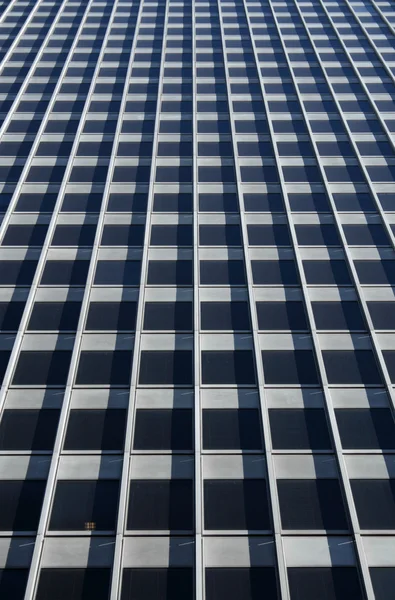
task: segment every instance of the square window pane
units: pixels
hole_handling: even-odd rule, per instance
[[[261,424],[260,413],[258,409],[203,409],[203,446],[205,450],[262,450],[262,445]]]
[[[71,351],[21,351],[14,374],[12,384],[15,385],[49,385],[62,386],[66,385],[67,378],[71,359]]]
[[[389,450],[395,448],[395,424],[391,412],[389,408],[374,408],[370,409],[366,408],[354,409],[337,409],[335,410],[338,427],[342,445],[344,449],[378,449]]]
[[[0,450],[17,451],[25,450],[32,451],[49,451],[53,449],[58,425],[60,411],[56,409],[43,409],[39,410],[33,409],[6,409],[3,414],[0,424]]]
[[[90,302],[86,325],[86,330],[113,331],[131,331],[135,330],[137,310],[137,302],[120,301],[122,302]]]
[[[200,260],[200,283],[203,285],[225,285],[229,286],[234,285],[246,285],[246,278],[244,264],[243,260]]]
[[[232,598],[239,600],[262,600],[262,593],[264,589],[264,596],[266,600],[279,600],[279,594],[276,579],[276,573],[274,567],[253,567],[249,568],[235,567],[230,568],[205,568],[205,575],[206,600],[228,600]]]
[[[193,355],[192,351],[175,350],[177,351],[141,351],[139,382],[140,385],[192,385],[193,381]]]
[[[348,530],[348,525],[340,485],[338,479],[317,479],[313,480],[305,479],[296,480],[292,479],[277,480],[282,525],[283,529],[296,530]]]
[[[251,263],[253,279],[253,283],[259,285],[273,285],[294,286],[299,284],[299,278],[295,263],[293,260],[252,260]]]
[[[276,350],[272,351],[266,350],[262,352],[262,356],[265,379],[267,384],[296,385],[318,385],[320,382],[317,370],[315,357],[313,350]]]
[[[140,282],[141,262],[130,260],[125,261],[111,260],[98,260],[96,270],[94,281],[94,285],[127,286],[137,286]]]
[[[80,357],[76,379],[76,385],[129,385],[131,373],[133,353],[129,351],[115,350],[113,352],[105,351],[82,351]]]
[[[190,302],[183,302],[177,301],[175,302],[146,302],[144,314],[144,329],[153,331],[157,330],[191,331],[193,328],[193,304]]]
[[[382,378],[375,360],[374,354],[371,350],[335,351],[324,350],[322,354],[329,384],[348,384],[371,385],[382,385]]]
[[[334,567],[296,567],[288,568],[288,575],[291,600],[317,600],[318,598],[328,600],[363,600],[365,596],[362,590],[358,572],[355,567],[349,567],[338,566]]]
[[[189,531],[193,529],[194,517],[193,481],[186,479],[159,480],[131,480],[127,522],[127,529],[136,531],[149,530],[156,531],[160,530]]]
[[[375,596],[375,600],[386,600],[391,597],[395,584],[395,567],[371,567],[370,572],[373,588]]]
[[[93,598],[96,600],[108,600],[110,591],[111,575],[111,568],[81,568],[77,569],[65,568],[45,568],[41,569],[36,598],[35,600],[48,600],[56,598],[56,600],[90,600]]]
[[[258,479],[211,480],[207,479],[204,483],[204,518],[205,528],[209,530],[271,530],[271,520],[266,485],[266,480]]]
[[[359,522],[361,529],[373,530],[390,529],[395,529],[395,480],[391,479],[370,479],[362,480],[350,479],[351,487]]]
[[[173,286],[171,285],[189,286],[193,285],[193,265],[192,261],[186,260],[150,260],[148,266],[147,285],[164,285]]]
[[[249,311],[249,307],[247,302],[235,302],[201,302],[201,328],[204,330],[231,330],[235,331],[239,330],[243,331],[251,329],[251,325]]]
[[[126,424],[126,409],[72,409],[70,412],[64,445],[64,450],[94,450],[109,451],[122,450],[124,445],[125,430]]]
[[[170,567],[166,568],[127,568],[123,570],[122,583],[121,600],[193,600],[194,596],[194,573],[192,568],[184,567]]]
[[[0,568],[0,597],[5,599],[9,598],[13,600],[24,600],[27,582],[29,573],[29,569],[25,568],[6,568]]]
[[[324,409],[319,408],[309,409],[269,409],[269,416],[273,448],[287,450],[302,450],[306,449],[317,450],[328,450],[332,448],[330,435]]]
[[[0,480],[0,531],[36,531],[38,527],[44,495],[46,485],[46,481],[36,480]]]
[[[62,480],[57,482],[49,526],[49,530],[64,531],[84,530],[92,527],[96,530],[115,530],[116,520],[118,504],[119,481],[100,480],[82,481],[70,481]]]
[[[377,329],[390,330],[395,329],[395,302],[367,302],[367,304],[374,328]]]
[[[192,450],[194,445],[193,432],[193,417],[191,409],[136,409],[134,440],[134,450]]]
[[[252,351],[246,350],[237,350],[233,351],[202,351],[202,384],[235,384],[240,385],[247,384],[254,384],[256,380],[254,360]]]

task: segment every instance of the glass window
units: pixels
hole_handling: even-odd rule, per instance
[[[204,525],[207,530],[271,530],[271,522],[269,505],[265,479],[228,479],[214,480],[206,479],[204,483]]]
[[[374,530],[390,529],[395,529],[395,479],[375,479],[361,480],[351,479],[350,482],[359,522],[361,529]]]
[[[49,451],[53,449],[58,425],[60,411],[56,409],[5,409],[0,424],[0,450],[17,451],[27,450],[32,451]]]
[[[33,260],[26,260],[22,261],[16,260],[0,260],[0,285],[17,286],[31,286],[37,266],[37,261]]]
[[[241,260],[200,260],[200,283],[203,285],[246,285],[246,278],[244,266],[244,262]]]
[[[49,529],[59,531],[73,531],[90,529],[101,530],[115,530],[118,504],[119,481],[115,480],[68,481],[62,480],[57,482],[50,520]]]
[[[375,600],[387,600],[391,595],[393,591],[395,584],[395,567],[370,567],[370,573],[371,579],[375,596]]]
[[[375,302],[367,302],[368,309],[375,329],[379,329],[388,330],[395,329],[395,302]]]
[[[357,331],[366,329],[363,317],[358,302],[350,301],[341,301],[339,302],[312,302],[312,307],[316,324],[317,330],[344,330]]]
[[[260,421],[260,414],[258,409],[203,409],[203,446],[205,450],[262,450],[262,439]]]
[[[17,331],[22,317],[25,306],[25,302],[14,301],[10,302],[0,302],[0,331]]]
[[[147,285],[181,285],[189,286],[193,285],[193,263],[189,260],[150,260],[148,266]]]
[[[63,246],[67,247],[74,246],[93,246],[96,230],[96,225],[57,225],[51,242],[51,246]]]
[[[205,576],[206,600],[227,600],[236,594],[240,600],[260,600],[262,597],[262,590],[265,590],[265,595],[268,600],[277,600],[279,597],[277,587],[275,568],[271,567],[262,567],[242,568],[233,567],[231,568],[205,568]]]
[[[236,350],[232,351],[202,351],[202,384],[232,384],[243,385],[254,384],[256,379],[253,355],[252,351],[246,350]]]
[[[151,229],[150,246],[193,246],[193,229],[192,225],[152,225]]]
[[[300,225],[296,224],[295,227],[298,245],[315,246],[337,246],[342,245],[335,226],[330,224],[312,225]]]
[[[258,325],[259,329],[266,330],[308,330],[309,328],[306,318],[303,302],[295,301],[289,301],[285,302],[256,302]]]
[[[48,225],[9,225],[3,239],[2,246],[36,246],[41,247],[43,244],[47,233]]]
[[[41,285],[50,285],[71,286],[75,285],[84,286],[87,278],[89,267],[89,260],[58,260],[47,260],[41,279]]]
[[[282,525],[283,529],[298,530],[348,530],[348,525],[340,485],[338,479],[284,479],[277,482]]]
[[[386,285],[395,285],[395,260],[356,260],[354,262],[357,273],[361,284]]]
[[[299,279],[297,269],[294,260],[252,260],[251,263],[253,279],[254,284],[263,285],[290,285],[294,286],[299,284]]]
[[[136,286],[140,284],[141,261],[128,260],[124,261],[112,260],[98,260],[94,282],[95,285],[108,285],[117,286],[119,285]]]
[[[29,569],[23,568],[0,568],[0,596],[3,598],[11,598],[14,600],[24,600],[29,571]]]
[[[330,384],[382,385],[382,378],[377,365],[373,352],[370,350],[352,350],[348,351],[334,350],[324,350],[322,353],[327,377]]]
[[[291,244],[287,225],[247,225],[248,239],[249,245],[256,246],[290,246]]]
[[[249,307],[247,302],[238,302],[201,302],[201,328],[204,330],[249,330],[251,327],[249,311]]]
[[[161,530],[188,531],[193,529],[194,517],[193,480],[181,479],[162,480],[156,479],[154,480],[132,480],[130,484],[130,490],[127,520],[127,529],[137,531],[147,530],[156,531]]]
[[[37,591],[36,600],[47,600],[55,597],[59,600],[89,600],[93,597],[96,600],[108,600],[110,590],[111,576],[111,568],[81,568],[77,569],[63,568],[54,569],[50,568],[41,569]]]
[[[199,196],[199,210],[202,212],[238,212],[239,208],[237,194],[231,193],[225,193],[221,194],[213,193],[200,193]]]
[[[46,481],[36,480],[13,480],[0,480],[0,503],[1,507],[0,516],[0,531],[36,531],[38,527],[44,495],[46,485]]]
[[[76,385],[129,385],[130,381],[133,354],[131,351],[117,350],[112,351],[82,351],[80,357],[76,379]]]
[[[316,450],[328,450],[332,448],[332,445],[324,409],[318,408],[307,408],[305,409],[269,409],[269,416],[273,448],[287,450],[303,450],[307,449]]]
[[[121,409],[111,408],[109,409],[72,409],[70,412],[64,445],[64,450],[94,450],[109,451],[122,450],[124,445],[125,430],[126,424],[126,409]]]
[[[86,325],[86,330],[119,331],[127,331],[135,329],[137,310],[137,302],[122,301],[120,302],[90,302]]]
[[[336,567],[298,567],[288,568],[288,576],[291,600],[299,600],[301,597],[304,600],[315,600],[318,598],[325,598],[325,600],[363,600],[364,596],[361,585],[357,569],[353,567],[334,566]]]
[[[104,225],[100,244],[103,246],[143,246],[145,227],[144,225]]]
[[[389,450],[395,448],[395,424],[391,412],[389,408],[356,408],[354,409],[335,409],[336,417],[342,445],[344,449],[378,449]]]
[[[383,226],[378,224],[356,225],[343,224],[343,229],[348,245],[373,246],[386,246],[390,245],[389,239]]]
[[[314,354],[312,350],[274,350],[272,351],[266,350],[262,352],[262,356],[265,379],[267,384],[295,385],[317,385],[320,383]]]
[[[74,331],[77,329],[81,307],[81,302],[36,302],[33,307],[28,326],[28,330]]]
[[[128,568],[123,570],[122,583],[121,600],[141,600],[145,598],[152,600],[193,600],[194,596],[194,573],[192,568],[184,567],[169,567],[167,568]]]
[[[318,285],[352,285],[352,283],[346,263],[344,260],[303,260],[303,266],[307,284]]]
[[[49,385],[62,386],[66,385],[67,378],[71,359],[71,351],[21,351],[14,374],[12,384],[15,385],[40,385],[44,386]]]
[[[238,225],[199,225],[199,242],[201,246],[241,246],[242,242],[240,226]]]
[[[193,306],[192,302],[183,302],[177,301],[175,302],[146,302],[144,314],[144,329],[153,331],[158,330],[191,331],[193,328]]]
[[[193,418],[191,409],[174,408],[172,409],[137,409],[135,419],[134,450],[192,450],[194,445],[193,432]]]
[[[177,350],[175,351],[141,351],[139,379],[140,385],[192,385],[193,381],[193,355],[192,351]]]

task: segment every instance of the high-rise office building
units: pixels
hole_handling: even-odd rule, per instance
[[[0,230],[0,600],[391,600],[395,593],[395,100],[395,0],[1,0],[0,5],[0,201],[3,218]]]

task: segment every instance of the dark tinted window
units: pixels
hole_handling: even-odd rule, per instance
[[[29,450],[36,451],[53,449],[59,418],[59,410],[51,409],[44,409],[40,410],[30,409],[21,409],[17,410],[9,409],[5,409],[0,425],[0,450]]]
[[[336,384],[348,384],[379,385],[383,382],[379,371],[372,350],[330,351],[325,349],[322,353],[326,372],[329,383]]]
[[[243,260],[200,260],[200,283],[203,285],[245,285],[246,281],[244,265]]]
[[[46,236],[48,225],[9,225],[5,234],[2,244],[4,246],[42,246]]]
[[[201,329],[206,330],[249,330],[251,327],[248,302],[201,302]]]
[[[367,303],[370,315],[372,319],[374,328],[387,330],[388,329],[395,329],[395,302],[369,302]]]
[[[16,260],[2,260],[0,263],[0,285],[30,286],[33,280],[33,279],[37,265],[37,261],[31,260],[20,261]]]
[[[288,229],[286,225],[247,225],[248,237],[248,241],[249,245],[260,246],[287,246],[291,245]]]
[[[136,409],[134,441],[134,450],[189,450],[193,448],[193,421],[191,409]]]
[[[144,316],[144,330],[171,330],[190,331],[193,327],[193,304],[190,302],[146,302]]]
[[[263,285],[299,285],[299,279],[296,266],[293,260],[252,260],[251,262],[253,279],[254,284]]]
[[[262,600],[262,592],[264,589],[264,595],[267,600],[277,600],[279,597],[277,589],[275,568],[271,567],[254,567],[250,568],[205,568],[205,576],[206,600],[226,600],[233,598],[240,600]]]
[[[200,225],[199,230],[199,242],[201,246],[240,246],[242,242],[241,239],[241,231],[239,225]]]
[[[383,226],[378,224],[358,225],[348,225],[344,224],[343,229],[348,245],[372,246],[389,245],[389,239]]]
[[[269,409],[269,415],[273,449],[296,450],[302,450],[306,449],[319,450],[331,449],[332,446],[325,414],[324,409],[319,408],[315,409]]]
[[[77,329],[81,306],[81,302],[36,302],[33,307],[32,313],[29,321],[28,330],[47,330],[74,331]]]
[[[51,515],[49,529],[63,531],[91,529],[102,530],[111,530],[115,529],[118,504],[119,481],[98,480],[84,481],[61,481],[57,482]]]
[[[48,260],[45,265],[42,277],[41,278],[41,285],[85,285],[89,267],[89,260],[81,260],[69,261],[65,260],[61,261],[55,260]]]
[[[395,426],[390,409],[386,408],[362,408],[358,409],[336,409],[336,417],[342,445],[346,449],[391,449],[395,448]]]
[[[395,382],[395,351],[391,350],[385,350],[384,352],[383,350],[383,355],[385,362],[390,378],[392,382]]]
[[[356,260],[354,263],[361,284],[388,285],[392,285],[395,284],[395,260],[365,260],[367,261],[360,260]]]
[[[194,574],[192,568],[182,567],[171,567],[167,568],[128,568],[123,570],[121,600],[164,600],[193,600],[194,596]]]
[[[71,410],[68,423],[64,445],[64,450],[100,450],[104,451],[121,450],[123,449],[125,433],[126,419],[126,409],[79,409]]]
[[[278,384],[319,385],[319,377],[317,371],[315,358],[312,350],[279,350],[277,351],[262,351],[262,356],[265,379],[267,384]]]
[[[25,591],[29,572],[29,569],[19,568],[2,568],[0,571],[0,597],[6,600],[9,598],[13,600],[24,600]]]
[[[141,262],[137,261],[99,260],[97,264],[94,284],[99,285],[126,285],[135,286],[139,285],[140,280]]]
[[[82,351],[80,357],[76,379],[76,384],[89,385],[87,384],[98,385],[130,385],[131,368],[133,353],[129,351],[115,350],[113,351]]]
[[[352,285],[352,283],[345,261],[341,260],[303,260],[303,267],[305,272],[306,282],[309,284],[326,285]]]
[[[239,449],[246,450],[251,450],[262,449],[262,440],[260,422],[260,414],[258,409],[203,409],[203,447],[207,450],[235,450]]]
[[[86,330],[107,330],[111,331],[120,330],[135,330],[137,307],[137,302],[120,301],[122,302],[90,302],[86,326]]]
[[[151,229],[150,246],[193,246],[193,230],[192,225],[152,225]]]
[[[142,385],[191,385],[193,382],[193,355],[192,351],[175,350],[177,351],[142,351],[140,361],[139,383]]]
[[[17,331],[22,317],[25,305],[25,302],[15,302],[0,302],[0,329],[3,331]]]
[[[109,596],[111,577],[111,569],[104,568],[70,569],[62,568],[60,569],[42,569],[40,575],[37,593],[36,600],[69,600],[90,600],[93,598],[96,600],[108,600]]]
[[[373,588],[375,596],[375,600],[388,600],[391,596],[393,592],[395,585],[395,567],[371,567],[370,572]]]
[[[202,351],[202,384],[255,384],[255,370],[253,354],[250,350],[237,350],[233,351]]]
[[[13,378],[13,385],[65,385],[66,383],[71,357],[71,351],[21,351]]]
[[[147,284],[152,285],[184,285],[188,286],[193,284],[193,265],[192,261],[186,260],[150,260],[148,266]]]
[[[94,242],[96,230],[96,225],[57,225],[51,244],[54,246],[92,246]]]
[[[312,306],[317,329],[322,330],[364,330],[366,329],[361,311],[358,302],[347,301],[341,302],[312,302]]]
[[[288,568],[288,576],[291,600],[316,600],[319,598],[327,600],[363,600],[364,598],[357,570],[355,567],[295,567],[293,568]]]
[[[309,329],[305,314],[303,303],[298,301],[293,302],[257,302],[256,306],[257,310],[258,325],[259,329],[272,330],[305,330]]]
[[[127,522],[127,529],[132,530],[192,530],[194,521],[193,510],[193,481],[186,479],[174,479],[170,480],[131,480]]]
[[[38,527],[39,521],[45,489],[46,481],[26,480],[2,480],[0,483],[0,503],[1,507],[0,516],[0,531],[36,531]]]
[[[204,480],[204,498],[205,528],[215,530],[266,530],[271,528],[270,514],[265,479],[242,479],[224,480]]]
[[[302,479],[298,480],[284,479],[277,481],[282,525],[283,529],[298,530],[342,530],[348,529],[348,525],[339,482],[337,479]]]
[[[145,225],[104,225],[100,244],[103,246],[142,246],[144,242]]]
[[[295,228],[298,245],[315,246],[335,246],[340,245],[340,240],[338,236],[337,231],[334,225],[326,224],[320,225],[295,225]]]

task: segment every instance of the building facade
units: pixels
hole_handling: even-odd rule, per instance
[[[395,587],[395,145],[395,3],[391,0],[4,0],[0,2],[0,308],[0,599],[13,600],[391,600]]]

